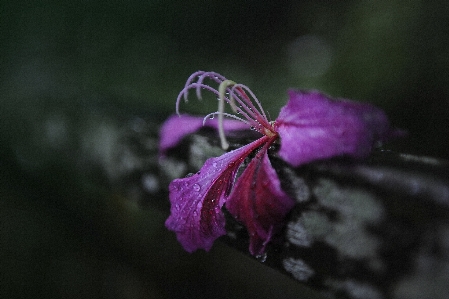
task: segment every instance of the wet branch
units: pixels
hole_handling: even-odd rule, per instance
[[[283,233],[277,236],[269,247],[266,256],[258,257],[259,261],[278,270],[326,295],[333,295],[339,298],[410,298],[411,293],[419,297],[444,292],[449,282],[447,271],[449,265],[449,168],[446,162],[435,159],[376,150],[368,159],[361,161],[338,159],[317,162],[295,169],[273,156],[271,160],[281,179],[283,188],[298,202],[288,217]],[[197,171],[207,157],[221,154],[217,140],[207,131],[190,137],[177,148],[172,150],[167,163],[162,165],[161,174],[168,182],[170,178]],[[248,236],[245,228],[231,217],[227,218],[227,235],[221,238],[224,242],[248,255]],[[235,147],[242,140],[233,139]]]

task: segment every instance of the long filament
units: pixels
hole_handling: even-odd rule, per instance
[[[224,116],[235,119],[249,125],[251,124],[246,120],[235,115],[228,113],[223,113]],[[215,115],[219,115],[221,113],[217,111],[217,112],[210,113],[206,115],[203,119],[203,125],[205,124],[207,120],[212,119]]]
[[[237,83],[231,80],[225,80],[220,83],[219,88],[219,93],[218,124],[218,130],[222,148],[225,150],[229,149],[229,144],[226,139],[224,131],[223,120],[225,105],[224,107],[225,102],[226,94],[225,96],[226,90],[229,86],[237,84]],[[235,103],[233,103],[233,97],[231,97],[229,101],[229,102],[232,108],[233,104],[235,107]]]

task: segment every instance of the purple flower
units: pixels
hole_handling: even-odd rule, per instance
[[[270,162],[268,148],[275,143],[280,143],[280,148],[276,155],[295,168],[311,161],[344,155],[356,158],[366,157],[376,143],[398,135],[398,131],[390,128],[387,118],[383,111],[371,105],[354,102],[342,99],[332,99],[317,91],[289,91],[289,102],[283,107],[276,121],[269,121],[260,103],[248,87],[231,81],[216,73],[199,71],[191,75],[177,99],[176,109],[179,116],[179,104],[183,97],[186,101],[189,89],[196,89],[197,97],[201,99],[201,90],[205,89],[214,93],[219,98],[219,110],[202,118],[190,116],[170,117],[161,128],[160,150],[163,157],[167,149],[176,145],[185,135],[195,132],[203,125],[210,126],[218,130],[223,148],[228,149],[226,134],[235,130],[251,129],[260,133],[260,138],[242,147],[226,153],[219,157],[208,159],[199,172],[189,177],[173,180],[169,186],[169,194],[171,205],[171,214],[165,224],[168,229],[175,232],[179,241],[187,251],[192,252],[200,248],[208,251],[216,239],[225,234],[225,219],[221,210],[224,204],[230,213],[246,226],[250,237],[250,253],[254,255],[263,254],[269,241],[282,227],[284,219],[294,205],[294,200],[283,191],[278,177]],[[211,79],[219,84],[218,90],[204,83],[204,79]],[[230,104],[234,114],[224,113],[224,103]],[[236,178],[238,169],[247,164],[240,176]],[[218,115],[218,121],[210,118]],[[224,115],[234,119],[223,119]]]

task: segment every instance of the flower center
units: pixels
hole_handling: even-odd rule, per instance
[[[268,123],[272,126],[271,127],[270,129],[264,128],[262,129],[264,129],[263,134],[269,137],[274,137],[278,135],[278,134],[274,128],[275,124],[275,121],[271,121]]]
[[[274,121],[272,122],[268,121],[265,113],[260,103],[251,90],[247,87],[230,80],[225,80],[220,83],[218,91],[219,91],[219,106],[218,110],[219,122],[219,134],[222,147],[225,151],[229,146],[225,136],[223,123],[224,107],[225,102],[228,102],[234,113],[243,115],[246,119],[245,123],[251,124],[251,128],[271,138],[277,136],[277,133],[274,129]],[[252,96],[258,107],[257,109],[250,98],[245,91],[246,90]],[[226,97],[227,90],[230,94]]]

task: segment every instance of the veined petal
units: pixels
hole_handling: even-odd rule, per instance
[[[197,131],[203,126],[203,117],[199,117],[187,115],[172,115],[162,124],[160,131],[160,136],[159,151],[161,155],[164,155],[167,150],[177,145],[184,137]],[[249,130],[248,125],[239,121],[230,119],[224,119],[223,125],[225,132],[244,130]],[[218,122],[215,118],[205,121],[204,125],[213,128],[218,129]]]
[[[281,146],[279,153],[280,157],[293,166],[298,166],[314,160],[328,158],[341,155],[347,155],[358,158],[368,155],[375,143],[395,135],[394,130],[390,127],[388,119],[383,111],[369,104],[354,102],[342,99],[332,99],[322,93],[315,91],[306,92],[302,91],[289,91],[290,101],[282,108],[276,122],[276,129],[280,136]]]
[[[260,255],[264,253],[266,246],[273,236],[282,226],[285,217],[294,205],[294,200],[289,197],[281,188],[279,179],[268,158],[266,147],[264,147],[252,160],[239,178],[226,204],[226,209],[240,221],[244,223],[250,236],[250,243],[249,250],[252,255]]]
[[[243,160],[253,151],[267,141],[267,137],[265,136],[245,146],[217,157],[208,159],[198,173],[192,176],[172,181],[169,186],[169,196],[171,204],[171,213],[165,224],[168,229],[175,232],[178,240],[188,252],[192,252],[200,248],[208,251],[211,247],[215,239],[225,234],[225,220],[221,208],[225,202],[227,197],[231,190],[235,178],[236,172]]]

